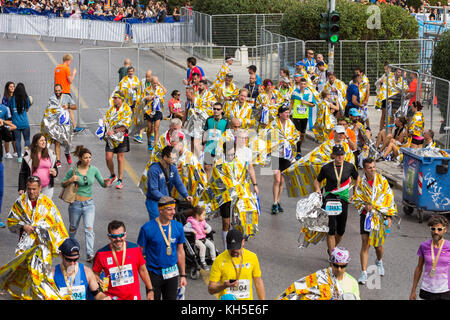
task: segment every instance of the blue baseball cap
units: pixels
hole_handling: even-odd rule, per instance
[[[80,245],[77,240],[69,237],[70,238],[65,239],[58,249],[62,254],[62,255],[67,257],[80,255],[79,254],[80,250]]]
[[[349,112],[349,114],[350,116],[359,117],[361,116],[360,112],[355,108],[351,108]]]

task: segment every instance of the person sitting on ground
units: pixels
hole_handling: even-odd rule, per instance
[[[426,130],[425,130],[423,134],[424,140],[423,148],[434,148],[436,147],[436,143],[434,140],[434,131],[430,129]]]
[[[389,133],[387,135],[385,130],[381,130],[377,137],[376,146],[380,153],[386,151],[392,142],[396,145],[400,145],[405,143],[405,139],[407,135],[406,129],[407,121],[405,117],[399,117],[394,120],[395,129],[393,134]],[[383,146],[379,147],[381,143]]]

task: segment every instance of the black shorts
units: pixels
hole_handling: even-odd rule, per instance
[[[421,299],[426,300],[450,300],[450,291],[445,292],[441,293],[434,293],[428,292],[424,290],[420,289],[419,296]]]
[[[423,145],[424,141],[424,139],[420,140],[418,140],[414,137],[412,137],[411,142],[411,144],[419,145]]]
[[[360,233],[361,235],[365,234],[369,235],[370,233],[371,232],[365,231],[364,226],[365,224],[366,214],[360,214]]]
[[[130,146],[129,137],[127,136],[125,136],[123,142],[119,144],[116,148],[112,149],[110,148],[108,143],[106,143],[105,151],[108,152],[112,152],[116,154],[118,153],[122,153],[129,152],[130,150]]]
[[[342,213],[338,215],[330,216],[329,217],[329,230],[328,235],[332,236],[336,235],[343,236],[345,232],[346,228],[347,215],[348,211],[348,202],[345,201],[341,199],[340,201],[342,204]],[[325,202],[324,200],[323,208],[325,208]]]
[[[146,113],[144,115],[144,120],[152,122],[157,122],[155,121],[161,120],[163,119],[163,115],[161,111],[156,111],[154,115],[152,116],[151,116]]]
[[[230,218],[231,216],[231,201],[230,201],[223,204],[219,207],[221,217],[224,218]]]
[[[306,131],[307,126],[308,122],[308,119],[295,119],[294,117],[293,121],[294,125],[295,125],[296,129],[302,133],[305,133]]]
[[[281,172],[290,167],[291,163],[289,160],[283,158],[273,157],[272,158],[272,170],[280,170]]]

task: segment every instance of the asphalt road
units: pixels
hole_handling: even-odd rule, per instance
[[[97,166],[105,178],[109,175],[104,158],[104,142],[100,142],[94,135],[97,120],[106,112],[107,98],[119,79],[117,71],[127,56],[137,65],[137,49],[117,48],[109,50],[73,41],[39,41],[34,38],[0,39],[1,48],[10,52],[0,52],[0,85],[9,80],[24,82],[28,92],[36,100],[29,113],[30,123],[39,124],[52,90],[54,65],[61,62],[63,53],[81,50],[81,81],[75,80],[75,100],[81,102],[79,118],[87,130],[75,136],[73,146],[83,144],[93,152],[93,165]],[[326,241],[303,249],[298,249],[299,224],[295,216],[295,210],[298,199],[288,198],[285,192],[281,200],[285,212],[276,216],[270,214],[272,202],[272,176],[258,175],[262,213],[259,226],[260,233],[246,244],[246,248],[256,253],[260,261],[267,299],[273,299],[294,281],[327,265]],[[425,215],[425,222],[419,225],[415,216],[405,216],[401,209],[402,192],[396,189],[395,197],[402,220],[400,229],[394,227],[385,244],[384,263],[386,274],[381,280],[379,288],[371,289],[360,285],[361,299],[376,300],[408,299],[417,260],[417,250],[421,242],[430,239],[426,221],[430,214]],[[97,185],[93,188],[96,207],[95,234],[95,250],[107,244],[106,228],[109,221],[116,219],[124,221],[127,227],[128,241],[136,242],[140,227],[148,220],[144,197],[136,185],[149,157],[146,146],[132,141],[131,152],[126,154],[127,166],[124,181],[125,186],[122,190],[104,189]],[[169,63],[165,64],[162,58],[147,50],[139,56],[139,78],[143,77],[145,70],[150,69],[162,80],[164,73],[167,80],[163,83],[169,91],[183,88],[182,81],[186,71]],[[352,257],[347,272],[358,279],[360,272],[359,253],[360,249],[359,218],[354,207],[350,206],[347,230],[341,245],[349,249]],[[19,167],[16,159],[3,161],[5,168],[5,188],[1,218],[4,222],[17,193],[17,182]],[[189,280],[185,298],[196,300],[216,299],[207,292],[208,272],[202,272],[202,279]],[[17,236],[2,228],[0,232],[0,265],[4,264],[13,259]],[[68,205],[57,198],[60,191],[59,184],[69,167],[65,160],[58,176],[53,200],[58,207],[68,228]],[[222,252],[221,227],[220,217],[209,222],[217,232],[215,244]],[[82,261],[85,257],[84,232],[81,224],[77,236],[82,246]],[[304,154],[316,146],[310,141],[305,141]],[[375,252],[371,249],[369,255],[369,266],[374,264]],[[73,67],[79,66],[79,55],[74,53]],[[32,126],[32,135],[40,130],[38,126]],[[162,122],[161,133],[167,129],[167,123]],[[23,51],[41,51],[25,53]]]

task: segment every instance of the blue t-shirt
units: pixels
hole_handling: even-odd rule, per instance
[[[360,102],[359,95],[359,91],[358,86],[352,83],[348,86],[346,94],[347,96],[347,108],[350,109],[350,107],[358,108],[358,106],[354,105],[352,102],[352,97],[355,96],[357,97],[358,104]]]
[[[260,76],[258,75],[256,75],[257,80],[256,81],[257,86],[258,85],[262,85],[262,80]]]
[[[16,104],[15,98],[14,96],[9,98],[8,103],[8,107],[10,110],[13,124],[18,128],[16,129],[24,129],[29,127],[27,112],[30,107],[30,103],[28,97],[24,108],[22,109],[22,113],[18,113],[17,107]]]
[[[167,255],[167,247],[156,220],[151,220],[141,227],[138,238],[138,243],[143,249],[146,261],[146,265],[148,269],[156,274],[161,275],[162,273],[162,269],[171,267],[177,264],[178,259],[177,254],[177,245],[185,243],[185,236],[183,226],[180,222],[173,220],[171,222],[172,227],[171,234],[172,239],[171,244],[171,249],[172,251],[170,256]],[[162,226],[167,239],[169,235],[168,232],[169,226]]]
[[[0,119],[5,120],[9,120],[7,119],[11,118],[11,115],[10,111],[8,107],[2,104],[0,104]]]

